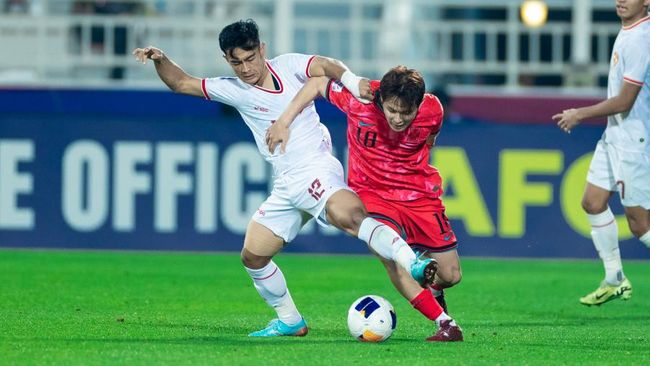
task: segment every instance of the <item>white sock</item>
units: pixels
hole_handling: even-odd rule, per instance
[[[434,297],[437,297],[443,294],[443,290],[438,290],[432,287],[429,287],[430,290]]]
[[[434,281],[434,282],[429,288],[435,298],[443,294],[445,286],[438,284]]]
[[[287,325],[296,325],[302,318],[296,307],[288,290],[284,276],[282,272],[274,262],[270,261],[266,266],[260,269],[252,269],[244,267],[253,280],[255,288],[262,297],[277,313],[279,319]]]
[[[416,255],[408,245],[394,230],[372,218],[368,217],[361,223],[359,230],[358,238],[364,241],[376,252],[381,256],[386,259],[395,261],[410,273],[411,266],[416,260]]]
[[[598,253],[604,264],[605,270],[605,281],[611,285],[618,285],[625,278],[623,273],[618,240],[618,229],[616,220],[609,206],[604,212],[594,215],[586,214],[591,226],[591,236]]]
[[[650,248],[650,231],[647,232],[638,239],[648,247]]]
[[[437,326],[440,326],[440,323],[444,320],[451,320],[451,325],[455,326],[456,324],[454,320],[448,315],[444,312],[442,312],[435,320]]]

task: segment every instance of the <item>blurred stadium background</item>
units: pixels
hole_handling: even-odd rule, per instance
[[[203,77],[232,74],[218,47],[217,35],[223,26],[237,19],[255,18],[272,56],[287,52],[320,54],[341,59],[358,74],[378,79],[391,66],[403,64],[423,72],[429,88],[446,102],[447,120],[431,159],[445,178],[448,214],[460,239],[460,255],[535,257],[596,257],[579,203],[590,154],[603,129],[604,120],[591,121],[567,136],[555,127],[550,117],[563,109],[592,103],[604,97],[610,51],[620,26],[612,0],[546,0],[546,21],[532,28],[522,22],[522,0],[404,0],[400,2],[379,0],[232,0],[124,1],[0,0],[0,247],[19,247],[204,250],[239,250],[248,218],[266,196],[271,172],[257,152],[249,132],[231,108],[167,92],[152,66],[138,64],[130,54],[133,47],[149,45],[160,47],[189,73]],[[287,251],[366,253],[361,244],[337,232],[309,225]],[[323,120],[331,128],[337,155],[345,160],[344,118],[338,111],[322,101],[317,105]],[[635,239],[622,245],[623,257],[650,258],[649,252]],[[621,216],[621,239],[632,238]]]

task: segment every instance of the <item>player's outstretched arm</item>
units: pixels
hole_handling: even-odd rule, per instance
[[[266,136],[266,142],[270,152],[273,153],[278,145],[280,145],[280,152],[284,154],[289,137],[289,127],[294,120],[302,111],[307,106],[320,95],[325,96],[328,83],[330,79],[325,77],[312,77],[305,84],[292,100],[281,115],[271,126],[267,131]]]
[[[604,117],[628,111],[632,108],[639,93],[641,86],[627,82],[623,82],[620,93],[616,96],[594,105],[586,107],[569,109],[553,116],[552,119],[556,121],[558,126],[563,130],[568,133],[583,120],[594,118]]]
[[[159,77],[169,88],[175,92],[201,97],[204,97],[201,85],[201,79],[192,76],[188,74],[177,64],[166,56],[163,51],[154,47],[150,46],[143,48],[136,48],[132,53],[139,62],[146,64],[147,59],[151,59],[154,63]]]
[[[343,84],[352,94],[356,98],[365,103],[367,103],[373,99],[373,95],[370,88],[370,84],[368,79],[360,77],[351,72],[344,63],[336,59],[320,56],[315,56],[309,67],[309,75],[316,77],[324,76],[331,79],[340,80]]]

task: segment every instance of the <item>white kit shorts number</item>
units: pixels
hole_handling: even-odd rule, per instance
[[[253,216],[253,220],[268,228],[275,234],[283,238],[286,242],[290,242],[296,237],[302,226],[308,222],[312,217],[316,218],[318,223],[324,226],[328,225],[326,218],[325,207],[328,200],[334,193],[342,189],[351,190],[345,182],[343,168],[341,164],[335,157],[328,153],[323,153],[314,157],[311,161],[301,167],[293,169],[275,178],[273,189],[270,196],[262,204]]]

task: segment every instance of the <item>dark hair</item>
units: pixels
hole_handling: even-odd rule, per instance
[[[417,108],[421,103],[424,97],[425,89],[425,83],[421,74],[416,70],[400,65],[389,70],[383,77],[380,83],[379,92],[382,102],[396,97],[405,107]]]
[[[247,51],[253,50],[260,45],[259,30],[255,21],[251,19],[244,20],[240,20],[229,25],[223,28],[219,35],[219,44],[222,51],[232,57],[232,51],[236,48],[240,48]]]

